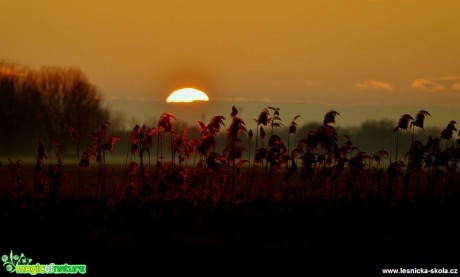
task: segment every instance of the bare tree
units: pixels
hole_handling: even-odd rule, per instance
[[[56,140],[66,146],[69,127],[75,128],[80,135],[88,134],[109,118],[108,111],[101,104],[101,95],[97,89],[79,69],[67,69],[52,67],[47,67],[35,70],[15,65],[0,62],[0,115],[2,122],[0,129],[0,139],[5,149],[9,152],[30,152],[38,139],[42,139],[47,145]]]

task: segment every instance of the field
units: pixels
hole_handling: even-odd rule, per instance
[[[155,128],[135,126],[130,138],[125,164],[110,164],[110,155],[119,138],[110,134],[110,123],[104,123],[98,132],[91,133],[92,145],[86,148],[79,146],[78,134],[71,128],[69,138],[76,146],[76,154],[82,159],[77,163],[63,161],[61,145],[55,144],[56,158],[50,158],[45,146],[39,141],[34,165],[11,159],[1,167],[0,176],[0,217],[1,227],[0,244],[3,248],[23,252],[41,262],[88,264],[88,276],[114,272],[137,274],[160,270],[174,273],[184,271],[211,274],[256,270],[260,273],[278,271],[290,275],[296,270],[316,275],[347,274],[381,275],[381,268],[458,267],[459,228],[456,222],[460,208],[460,187],[457,166],[459,148],[455,144],[454,123],[450,122],[439,138],[430,138],[426,144],[413,139],[409,150],[400,161],[396,150],[393,162],[383,163],[391,155],[383,149],[372,155],[359,151],[348,139],[339,147],[334,126],[337,111],[326,112],[323,124],[300,139],[298,145],[290,145],[290,138],[296,135],[295,119],[290,123],[288,140],[284,141],[272,131],[280,125],[279,112],[276,108],[266,108],[258,115],[256,133],[247,130],[236,109],[232,110],[232,121],[225,133],[228,139],[221,153],[217,153],[215,137],[222,129],[224,118],[216,115],[207,125],[200,122],[201,140],[187,140],[186,136],[173,132],[174,115],[164,113]],[[414,118],[403,115],[393,133],[397,140],[401,131],[422,128],[425,115],[422,111]],[[255,140],[256,148],[251,150],[251,140]]]

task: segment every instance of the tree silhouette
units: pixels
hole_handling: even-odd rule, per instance
[[[101,106],[101,95],[97,89],[80,70],[72,68],[68,69],[53,67],[48,67],[35,70],[10,64],[0,63],[0,113],[3,123],[0,127],[0,135],[5,148],[9,151],[24,152],[29,149],[15,149],[19,146],[32,145],[33,141],[42,139],[44,144],[50,144],[55,140],[65,143],[70,143],[67,139],[69,127],[74,128],[78,133],[87,134],[102,124],[109,116],[108,111]],[[64,150],[66,145],[63,145]]]

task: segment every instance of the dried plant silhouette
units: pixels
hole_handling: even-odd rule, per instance
[[[398,199],[418,199],[433,194],[444,197],[453,190],[457,189],[455,173],[460,151],[454,143],[457,138],[456,121],[450,121],[441,133],[439,138],[430,136],[426,144],[415,138],[415,127],[424,130],[426,117],[431,115],[427,110],[421,110],[413,117],[408,114],[402,115],[393,131],[396,135],[396,145],[394,159],[383,149],[371,154],[365,152],[352,142],[348,134],[343,134],[341,146],[338,131],[334,126],[340,113],[332,110],[325,113],[322,123],[315,128],[299,132],[297,121],[300,115],[295,116],[283,130],[280,108],[270,107],[263,108],[249,130],[234,105],[230,110],[229,122],[224,130],[226,119],[223,115],[213,116],[207,124],[197,120],[199,138],[188,138],[189,130],[175,129],[176,117],[170,113],[162,113],[153,129],[137,123],[127,137],[109,134],[113,124],[106,121],[102,123],[97,131],[82,135],[73,125],[66,126],[67,136],[63,141],[53,140],[54,156],[50,157],[42,140],[38,140],[32,186],[34,191],[28,191],[28,179],[23,177],[18,169],[23,167],[20,161],[9,160],[11,180],[4,186],[21,193],[35,193],[44,197],[51,195],[56,199],[73,193],[76,197],[91,196],[102,198],[147,197],[153,199],[185,199],[197,202],[248,201],[258,199],[303,201],[320,199],[353,201],[375,196],[389,203]],[[120,143],[125,150],[124,166],[121,175],[115,162],[108,166],[109,155]],[[412,129],[409,148],[404,155],[404,162],[398,159],[400,132]],[[79,162],[73,170],[71,162],[65,162],[64,157],[67,149],[73,149]],[[440,146],[441,139],[445,141],[444,151]],[[98,165],[94,169],[91,165],[94,161]],[[390,164],[386,170],[381,164]],[[157,158],[152,164],[152,156]],[[90,137],[89,141],[81,137]]]
[[[426,116],[431,116],[431,115],[428,111],[424,110],[420,110],[416,115],[414,120],[410,122],[413,131],[412,134],[411,143],[412,145],[414,141],[415,127],[417,127],[423,130],[424,128],[424,124]]]
[[[396,133],[396,144],[395,157],[395,161],[397,161],[398,155],[399,139],[399,135],[401,130],[408,130],[409,126],[409,125],[414,119],[413,117],[408,114],[405,114],[401,116],[396,127],[393,132]]]

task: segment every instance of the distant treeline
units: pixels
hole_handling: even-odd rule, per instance
[[[37,140],[41,140],[50,145],[54,141],[59,141],[62,145],[67,145],[69,128],[74,127],[80,134],[87,134],[98,128],[102,122],[108,119],[109,111],[101,106],[101,95],[97,89],[80,70],[72,68],[43,67],[37,70],[0,61],[0,155],[24,154],[29,153],[36,147]]]

